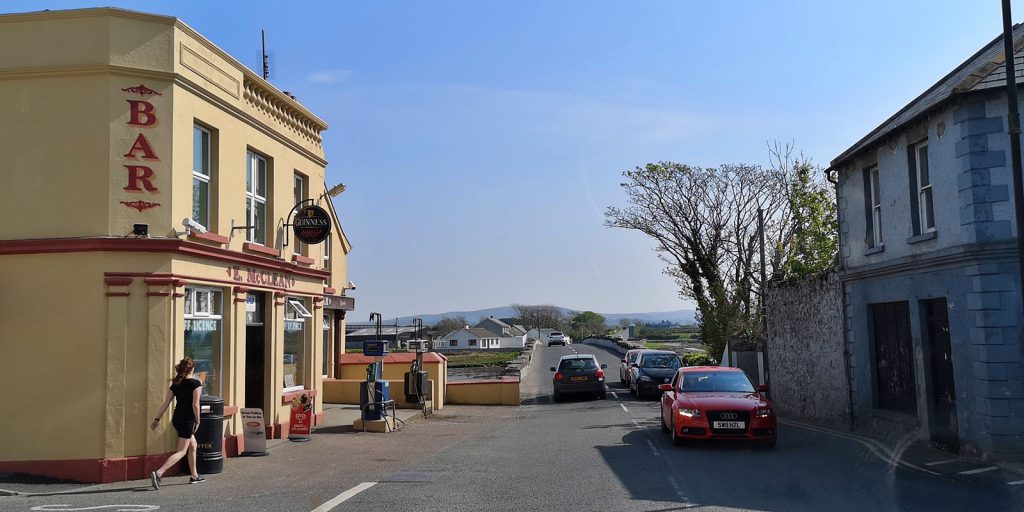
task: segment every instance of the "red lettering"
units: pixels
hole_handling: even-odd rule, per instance
[[[128,183],[124,190],[129,191],[141,191],[140,184],[147,192],[156,192],[159,190],[153,185],[152,180],[154,176],[154,171],[150,168],[146,166],[130,165],[124,165],[128,172]]]
[[[155,107],[149,102],[141,100],[126,100],[130,105],[130,113],[131,117],[128,124],[134,126],[152,126],[158,121],[155,112]]]
[[[150,144],[144,135],[140,133],[128,153],[122,155],[126,158],[138,158],[134,153],[141,151],[143,156],[140,158],[158,160],[158,159]]]

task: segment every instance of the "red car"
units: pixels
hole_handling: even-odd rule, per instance
[[[774,408],[764,394],[768,389],[767,384],[755,388],[741,369],[727,367],[704,366],[679,368],[669,384],[660,384],[659,389],[663,391],[660,408],[662,431],[671,433],[674,444],[682,444],[685,440],[726,439],[755,441],[760,447],[773,448],[776,444],[777,424]]]

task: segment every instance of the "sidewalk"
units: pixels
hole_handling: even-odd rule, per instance
[[[0,473],[0,497],[19,495],[47,494],[59,494],[64,493],[77,494],[101,492],[105,489],[124,487],[131,482],[116,482],[108,484],[93,484],[54,480],[50,478],[19,474]],[[353,428],[353,422],[360,418],[359,406],[346,404],[324,404],[324,423],[313,428],[311,433],[314,438],[319,434],[352,433],[361,436],[386,436],[390,434],[370,433],[361,433]],[[405,426],[424,417],[421,409],[404,409],[400,408],[396,410],[399,431]],[[272,454],[277,450],[287,450],[290,445],[297,444],[284,439],[270,439],[267,443],[267,450]],[[134,481],[141,490],[148,488],[148,481]],[[258,464],[261,458],[245,458],[250,462]]]

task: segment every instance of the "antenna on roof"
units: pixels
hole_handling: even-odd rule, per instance
[[[270,70],[268,60],[268,56],[266,51],[265,40],[265,30],[261,30],[261,39],[262,61],[262,76],[265,81],[269,78]]]

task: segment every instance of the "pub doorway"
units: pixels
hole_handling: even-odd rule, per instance
[[[929,361],[930,383],[929,397],[932,414],[931,434],[930,438],[933,443],[941,448],[955,452],[959,451],[959,444],[957,420],[956,394],[949,327],[947,301],[943,299],[922,301],[922,307],[926,322],[927,337],[930,356]]]
[[[262,292],[247,293],[246,302],[246,339],[245,406],[249,408],[259,408],[267,411],[265,400],[266,348],[266,294]]]

